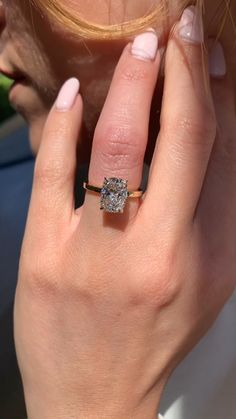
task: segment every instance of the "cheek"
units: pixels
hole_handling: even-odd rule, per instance
[[[45,114],[40,117],[36,118],[35,118],[29,126],[29,136],[31,149],[34,155],[37,155],[40,145],[43,131],[45,123],[47,118],[47,114]]]
[[[86,20],[90,21],[94,23],[105,24],[113,24],[122,22],[125,20],[129,20],[138,18],[145,15],[150,9],[150,7],[153,8],[153,0],[94,0],[67,0],[66,5],[69,9],[73,11]],[[93,5],[96,4],[96,7]]]
[[[22,24],[22,14],[20,6],[19,0],[6,0],[4,4],[4,8],[6,21],[7,26],[9,29],[11,33],[18,32]]]
[[[96,23],[101,23],[101,24],[107,21],[109,10],[108,2],[104,0],[96,0],[96,9],[94,6],[94,0],[70,0],[66,2],[66,4],[68,6],[68,10],[70,10],[76,14],[78,13],[78,15],[87,20]],[[115,0],[118,2],[121,0]]]
[[[29,26],[26,18],[24,13],[17,0],[8,0],[5,8],[6,28],[9,35],[9,42],[14,45],[16,51],[24,54],[27,44],[29,50],[31,47],[31,39],[29,45],[28,43],[30,38],[29,35]]]
[[[48,92],[50,100],[52,95],[51,90],[56,90],[53,81],[53,77],[51,67],[51,59],[52,53],[55,49],[55,43],[50,44],[50,40],[52,36],[52,32],[49,24],[44,21],[34,8],[30,7],[29,0],[7,0],[6,11],[6,27],[7,27],[10,57],[15,65],[26,72],[33,86],[43,95]]]

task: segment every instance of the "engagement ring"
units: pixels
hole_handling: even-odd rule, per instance
[[[133,191],[128,191],[128,181],[118,178],[113,177],[111,178],[105,178],[104,180],[103,187],[97,187],[85,182],[83,185],[84,189],[95,192],[100,194],[100,209],[106,212],[111,213],[123,213],[124,211],[125,205],[128,198],[140,198],[143,194],[143,190]]]

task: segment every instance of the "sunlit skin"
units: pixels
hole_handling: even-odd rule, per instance
[[[96,42],[72,39],[67,30],[51,24],[47,18],[40,16],[39,12],[29,6],[29,0],[8,0],[3,2],[3,9],[1,15],[1,40],[0,69],[11,71],[18,70],[27,75],[27,88],[22,89],[20,94],[11,95],[12,105],[22,114],[29,124],[32,148],[37,151],[46,118],[58,91],[65,79],[71,76],[77,76],[81,83],[81,88],[84,104],[84,122],[81,141],[83,152],[79,152],[81,157],[87,159],[89,155],[91,142],[95,126],[107,93],[115,66],[124,46],[128,42],[127,38],[121,41]],[[149,0],[110,1],[110,10],[106,0],[97,0],[96,7],[92,7],[95,1],[71,0],[66,2],[74,13],[78,12],[82,17],[95,23],[118,23],[124,20],[140,17],[149,9],[153,2]],[[208,35],[215,36],[220,25],[219,16],[224,10],[223,2],[219,0],[206,0],[206,6],[205,21]],[[171,0],[169,5],[170,11],[170,18],[163,28],[156,28],[160,38],[160,44],[165,46],[169,29],[179,16],[182,10],[181,0]],[[228,62],[228,68],[235,68],[236,62],[236,54],[233,54],[232,24],[229,19],[221,39],[225,49]],[[160,108],[160,89],[156,91],[156,99],[153,106],[153,116]],[[154,140],[156,136],[157,124],[154,120],[151,126]],[[232,13],[236,16],[236,4]],[[218,18],[212,19],[218,12]]]

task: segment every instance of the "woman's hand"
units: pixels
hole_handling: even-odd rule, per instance
[[[197,29],[185,31],[185,39],[181,38],[179,30],[192,16],[188,9],[182,22],[177,24],[168,43],[165,66],[165,85],[161,118],[161,127],[154,156],[147,190],[142,200],[130,199],[124,214],[106,214],[100,211],[98,195],[87,191],[84,206],[75,212],[73,194],[76,163],[76,143],[82,118],[82,100],[75,80],[69,81],[63,89],[47,120],[36,164],[33,191],[23,246],[15,307],[15,335],[18,358],[23,380],[29,419],[74,418],[155,418],[163,389],[171,373],[176,366],[206,332],[235,288],[236,270],[236,175],[236,122],[233,94],[227,77],[210,81],[204,73],[202,58],[201,34]],[[104,108],[95,131],[88,182],[101,186],[105,176],[128,179],[130,190],[136,190],[140,184],[145,150],[147,141],[151,101],[160,65],[160,51],[154,60],[133,56],[129,44],[125,49],[118,64]],[[145,44],[152,47],[150,58],[155,48],[155,35],[150,31]],[[204,65],[209,61],[204,51]],[[189,37],[190,33],[196,37],[192,41]]]

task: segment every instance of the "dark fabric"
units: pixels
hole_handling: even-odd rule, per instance
[[[17,279],[19,256],[25,225],[31,191],[34,162],[28,143],[28,133],[26,128],[22,128],[15,133],[0,141],[0,418],[9,419],[23,419],[26,417],[23,394],[20,376],[17,365],[14,346],[13,333],[13,307],[14,297]]]
[[[27,127],[22,127],[14,133],[5,138],[0,140],[0,168],[5,166],[9,166],[13,164],[17,164],[17,165],[23,161],[28,160],[32,160],[32,155],[29,144],[28,139],[28,131]]]

